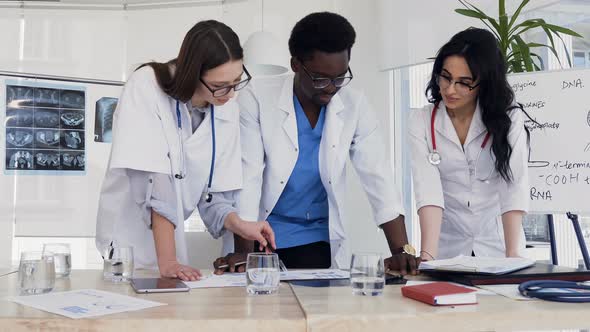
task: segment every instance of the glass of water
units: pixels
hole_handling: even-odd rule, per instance
[[[54,288],[55,282],[55,266],[53,253],[49,252],[41,252],[37,251],[33,252],[22,252],[19,267],[19,285],[20,293],[24,295],[39,294],[50,292]]]
[[[385,284],[384,263],[382,256],[377,253],[357,253],[352,255],[350,273],[350,277],[353,295],[363,295],[374,296],[381,295]]]
[[[43,245],[43,252],[52,252],[54,255],[55,273],[57,278],[64,277],[69,277],[71,270],[71,254],[70,245],[66,243],[49,243]]]
[[[246,275],[247,283],[247,290],[248,294],[259,295],[273,294],[278,293],[280,278],[280,274],[279,259],[277,253],[250,253],[247,257]]]
[[[113,247],[108,249],[104,256],[103,275],[104,280],[115,282],[128,282],[133,276],[134,268],[133,251],[133,247]]]

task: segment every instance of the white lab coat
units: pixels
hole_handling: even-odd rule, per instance
[[[113,128],[113,141],[109,165],[103,185],[98,209],[96,239],[97,247],[103,254],[111,242],[118,246],[134,246],[135,267],[146,268],[157,268],[157,260],[151,226],[151,209],[148,204],[153,187],[151,179],[143,187],[131,186],[127,169],[170,175],[177,174],[182,166],[180,160],[180,145],[176,115],[176,100],[164,93],[158,85],[153,70],[149,67],[142,67],[131,76],[123,91],[114,115]],[[182,179],[173,181],[182,198],[177,220],[183,218],[174,222],[177,260],[184,265],[188,263],[183,221],[189,217],[203,198],[202,193],[206,190],[212,154],[211,113],[207,112],[200,126],[192,133],[190,114],[186,105],[181,102],[182,135],[184,142],[186,176]],[[233,100],[222,106],[215,108],[216,158],[211,192],[222,192],[240,189],[242,181],[239,135],[239,115],[237,103]]]
[[[505,257],[505,245],[501,215],[506,212],[515,210],[528,211],[528,146],[523,113],[520,109],[511,110],[509,115],[512,121],[508,136],[508,140],[513,149],[510,164],[513,175],[513,183],[507,183],[494,168],[495,159],[491,150],[492,136],[482,152],[481,145],[487,132],[481,118],[481,109],[477,106],[463,148],[442,100],[435,116],[435,130],[437,149],[443,161],[436,167],[428,162],[428,155],[432,150],[431,123],[432,105],[411,112],[409,126],[412,160],[412,172],[417,209],[429,205],[437,206],[444,209],[437,258],[450,258],[460,254],[469,256],[474,252],[476,256],[486,256]],[[521,231],[520,250],[524,250],[525,242],[524,231]],[[476,173],[481,180],[491,174],[489,183],[477,180]],[[480,158],[474,166],[480,151]]]
[[[332,267],[349,267],[350,262],[346,245],[347,236],[343,228],[345,196],[349,188],[347,184],[346,162],[349,156],[361,180],[362,185],[369,198],[375,221],[378,226],[403,214],[400,195],[395,189],[393,178],[384,143],[378,129],[378,123],[365,97],[351,88],[347,87],[340,90],[327,106],[326,115],[319,152],[319,164],[321,180],[326,190],[329,204],[329,233],[332,255]],[[298,137],[296,117],[293,101],[293,75],[287,75],[280,77],[258,79],[252,83],[239,95],[242,148],[243,154],[244,185],[238,199],[238,209],[242,218],[252,220],[265,220],[272,211],[289,179],[298,157]]]

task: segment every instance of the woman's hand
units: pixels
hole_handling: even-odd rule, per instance
[[[258,241],[260,244],[259,250],[264,250],[268,252],[276,249],[275,236],[270,224],[266,221],[251,222],[242,220],[236,213],[231,213],[226,218],[224,224],[225,228],[240,236],[245,239]]]
[[[200,271],[189,266],[180,264],[176,261],[166,261],[158,264],[161,276],[164,277],[174,278],[178,278],[184,281],[195,281],[200,279],[202,275]]]

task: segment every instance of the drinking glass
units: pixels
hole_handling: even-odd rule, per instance
[[[19,267],[19,285],[20,293],[24,295],[39,294],[50,292],[54,288],[55,282],[55,269],[53,253],[49,252],[31,251],[21,253],[21,257]]]
[[[278,293],[280,278],[280,274],[279,259],[277,253],[251,253],[247,255],[246,277],[248,294],[259,295],[273,294]]]
[[[115,282],[128,282],[133,276],[134,268],[133,249],[130,245],[129,247],[110,247],[104,257],[103,275],[104,280]]]
[[[66,277],[70,275],[71,269],[71,254],[70,245],[66,243],[48,243],[43,245],[43,252],[52,252],[54,255],[55,273],[57,278]]]
[[[356,253],[352,255],[350,270],[350,278],[352,289],[352,293],[355,295],[361,295],[376,296],[382,294],[385,282],[384,263],[382,256],[377,253]]]

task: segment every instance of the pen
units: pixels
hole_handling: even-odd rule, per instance
[[[236,265],[233,266],[237,267],[243,265],[247,263],[246,261],[240,261],[234,264]],[[229,264],[224,264],[219,266],[218,265],[217,269],[221,269],[228,268],[229,266]]]

